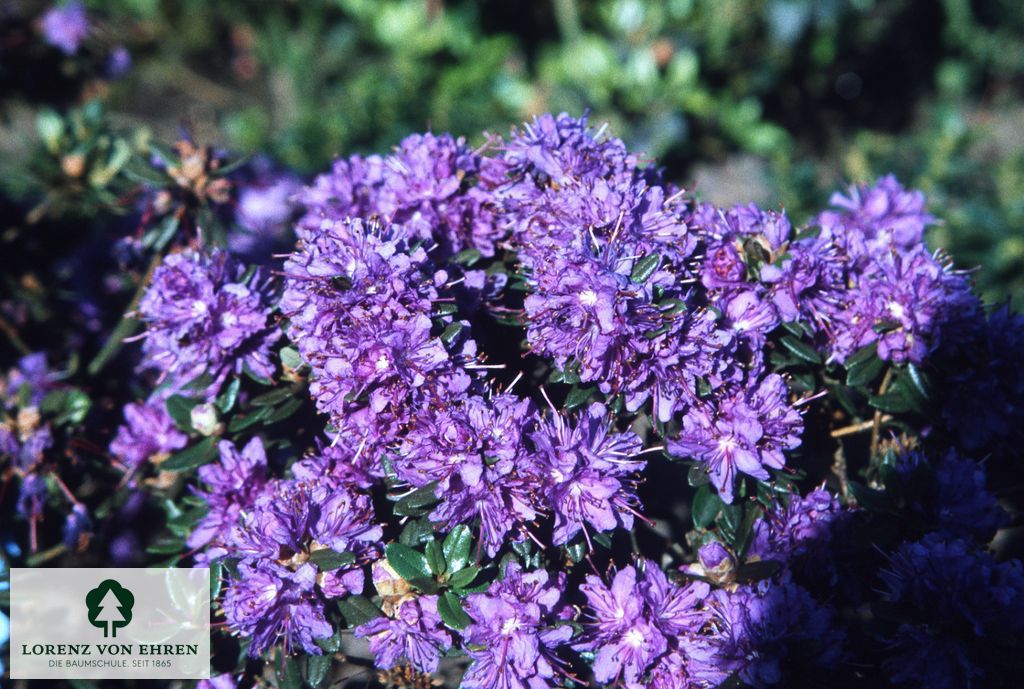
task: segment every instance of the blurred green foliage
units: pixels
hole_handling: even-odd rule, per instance
[[[427,128],[465,134],[480,142],[482,130],[499,131],[541,111],[584,111],[667,168],[671,177],[718,202],[749,200],[784,206],[798,220],[825,204],[830,190],[891,171],[932,195],[932,208],[946,223],[932,233],[935,244],[950,249],[963,267],[985,264],[983,291],[994,301],[1016,294],[1024,285],[1024,18],[1017,0],[381,0],[89,0],[101,34],[129,45],[136,67],[106,95],[119,124],[144,125],[168,139],[184,122],[205,141],[244,151],[264,151],[307,175],[325,168],[334,156],[387,149],[409,133]]]

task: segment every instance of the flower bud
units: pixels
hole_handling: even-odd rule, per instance
[[[219,423],[217,411],[213,404],[207,403],[203,403],[192,408],[190,415],[191,424],[196,431],[205,436],[209,436],[217,434],[223,431],[223,424]]]
[[[698,554],[700,562],[708,578],[719,584],[731,582],[735,574],[735,561],[729,551],[720,543],[716,541],[711,541],[700,548]]]

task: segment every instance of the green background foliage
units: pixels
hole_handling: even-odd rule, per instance
[[[387,149],[413,130],[451,131],[482,142],[481,131],[503,132],[511,124],[543,111],[584,112],[668,168],[671,177],[704,198],[722,203],[753,201],[786,208],[796,220],[823,206],[830,190],[891,171],[931,195],[931,208],[945,223],[932,231],[932,244],[951,250],[964,268],[985,264],[980,287],[992,302],[1016,295],[1024,282],[1024,15],[1014,0],[408,0],[90,0],[99,40],[126,44],[135,62],[127,77],[101,89],[115,124],[147,128],[162,140],[173,140],[185,124],[200,142],[224,145],[238,151],[264,151],[307,175],[323,170],[334,156]]]

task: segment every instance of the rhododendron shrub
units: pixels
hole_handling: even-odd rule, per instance
[[[235,649],[210,685],[233,686],[271,677],[281,687],[342,681],[342,665],[361,655],[385,686],[427,686],[429,677],[465,688],[894,686],[923,687],[1014,686],[1015,649],[1024,643],[1024,578],[1019,561],[991,549],[993,537],[1013,519],[993,488],[1018,476],[1024,414],[1024,318],[974,296],[970,274],[927,246],[926,232],[942,213],[890,176],[838,192],[815,218],[789,218],[783,209],[705,204],[601,127],[564,114],[544,115],[478,147],[446,134],[410,135],[388,154],[346,158],[304,186],[289,174],[241,186],[239,218],[257,227],[294,221],[295,245],[278,255],[234,235],[182,234],[158,251],[130,317],[138,321],[134,391],[104,439],[123,492],[164,505],[168,528],[152,552],[179,566],[209,566],[214,574],[215,645]],[[81,420],[67,418],[69,388],[38,354],[20,360],[5,377],[0,445],[18,482],[17,512],[35,526],[60,468],[50,448]],[[68,544],[93,529],[90,512],[69,489],[64,496]]]

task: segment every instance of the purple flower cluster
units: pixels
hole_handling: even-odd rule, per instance
[[[356,628],[355,637],[368,639],[377,667],[388,670],[404,659],[421,672],[431,673],[437,670],[441,654],[452,647],[452,636],[442,628],[442,621],[437,609],[438,599],[437,595],[403,596],[395,606],[393,616],[376,618]]]
[[[472,594],[465,599],[465,612],[472,621],[462,633],[465,648],[472,661],[461,681],[463,689],[490,689],[495,686],[507,689],[546,689],[555,683],[557,673],[566,674],[556,652],[572,638],[573,631],[569,623],[569,614],[561,600],[565,586],[563,574],[553,580],[544,570],[523,572],[517,563],[508,563],[502,579],[493,583],[486,592]]]
[[[229,373],[241,373],[244,369],[267,379],[273,375],[274,367],[269,358],[271,347],[280,335],[271,319],[271,299],[270,286],[259,269],[248,271],[221,249],[206,252],[188,250],[167,257],[156,270],[139,306],[139,317],[146,325],[143,368],[157,371],[163,379],[169,379],[172,391],[206,373],[212,379],[206,391],[213,396]]]
[[[944,373],[945,385],[940,392],[943,424],[959,445],[974,456],[993,455],[1015,459],[1024,438],[1024,370],[1018,363],[1024,359],[1024,316],[1014,314],[1007,304],[994,309],[988,315],[978,314],[967,321],[967,326],[958,337],[945,341],[937,354],[938,365]]]
[[[361,593],[364,585],[362,566],[376,555],[382,529],[372,523],[373,510],[368,497],[348,488],[290,480],[270,482],[248,509],[241,512],[242,518],[222,544],[225,554],[239,559],[239,577],[231,582],[223,603],[225,617],[234,632],[252,638],[249,648],[250,655],[257,656],[280,639],[287,650],[297,645],[309,653],[320,655],[322,651],[314,640],[334,634],[325,617],[325,599]],[[324,549],[349,554],[348,564],[322,569],[316,564],[316,552]]]
[[[509,532],[537,518],[540,512],[549,511],[555,516],[553,545],[565,544],[587,526],[599,532],[622,526],[629,529],[638,502],[630,481],[645,464],[633,458],[640,451],[641,441],[632,433],[611,433],[604,413],[572,421],[555,414],[548,420],[536,414],[529,402],[507,394],[492,398],[470,397],[459,403],[425,409],[415,416],[393,459],[398,477],[415,488],[435,483],[439,504],[430,519],[448,527],[480,519],[480,535],[489,554],[495,555]]]
[[[298,250],[285,262],[286,284],[280,307],[289,319],[288,333],[313,371],[309,389],[320,410],[330,414],[339,431],[349,429],[366,443],[365,451],[376,461],[385,445],[394,440],[397,427],[405,422],[410,410],[426,405],[433,397],[464,393],[471,383],[468,374],[455,364],[456,355],[470,361],[476,353],[472,341],[464,341],[460,350],[449,352],[441,338],[434,334],[434,322],[429,317],[449,278],[444,270],[433,271],[423,247],[413,243],[406,229],[398,225],[382,226],[379,221],[323,218],[316,227],[303,227]]]
[[[735,672],[743,682],[759,689],[771,686],[811,686],[827,668],[835,667],[842,659],[844,634],[836,625],[833,610],[822,606],[804,589],[788,580],[777,582],[769,580],[732,590],[718,589],[712,594],[707,606],[712,610],[712,624],[715,649],[714,667],[727,675]]]
[[[156,397],[144,403],[129,403],[123,408],[125,423],[119,426],[117,434],[110,444],[110,452],[129,468],[137,468],[147,461],[158,463],[169,456],[174,451],[182,449],[187,443],[188,437],[177,428],[167,411],[164,401]]]
[[[976,541],[980,544],[987,544],[1006,521],[1006,514],[999,505],[996,498],[986,487],[986,473],[984,465],[970,459],[958,456],[954,450],[949,452],[930,465],[923,452],[914,451],[903,454],[897,459],[896,468],[906,491],[905,500],[910,512],[923,522],[926,529],[940,531],[958,538]]]
[[[924,228],[934,219],[923,211],[923,194],[905,191],[891,176],[880,179],[874,186],[853,187],[849,198],[836,194],[831,201],[839,210],[825,212],[818,217],[819,235],[794,241],[788,248],[789,257],[762,275],[774,283],[794,309],[818,329],[831,359],[842,362],[860,348],[877,342],[879,357],[899,363],[920,363],[938,347],[947,331],[955,332],[980,306],[965,275],[954,270],[946,257],[928,252],[923,241]]]
[[[349,217],[378,218],[385,223],[403,225],[411,237],[430,245],[439,245],[444,255],[451,255],[466,249],[475,249],[485,256],[494,256],[496,243],[505,232],[494,223],[491,199],[474,184],[486,162],[479,153],[469,148],[463,139],[456,139],[447,134],[428,134],[408,136],[389,156],[354,157],[336,162],[331,173],[320,176],[301,198],[307,212],[299,226],[300,235],[318,231],[324,221],[338,221]]]
[[[984,684],[991,679],[985,669],[994,667],[990,659],[1019,647],[1024,634],[1024,572],[1019,561],[997,563],[990,554],[975,549],[965,542],[934,533],[918,542],[904,544],[891,556],[889,566],[881,574],[885,598],[891,606],[895,622],[883,636],[886,666],[895,684],[947,689]]]

